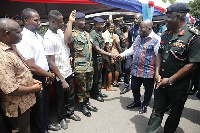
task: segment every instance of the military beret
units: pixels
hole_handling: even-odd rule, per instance
[[[190,11],[189,7],[185,4],[183,3],[176,3],[178,4],[173,4],[168,7],[166,13],[167,14],[169,14],[173,12],[182,13],[186,13]]]
[[[103,23],[105,22],[105,20],[99,17],[95,17],[93,20],[96,22]]]
[[[77,19],[85,18],[85,14],[80,12],[77,12],[75,16],[76,20]]]

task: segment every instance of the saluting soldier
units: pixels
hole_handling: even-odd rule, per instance
[[[106,95],[101,93],[102,83],[102,55],[104,55],[114,57],[114,55],[110,53],[103,50],[104,46],[104,40],[102,36],[101,31],[103,30],[105,23],[104,25],[105,20],[99,17],[95,17],[94,20],[94,31],[93,29],[90,33],[90,35],[93,40],[93,51],[92,49],[93,55],[93,62],[94,70],[93,83],[92,92],[94,96],[97,101],[104,102],[104,99],[102,99],[108,96]]]
[[[186,13],[189,12],[189,7],[185,4],[181,3],[177,3],[172,5],[167,8],[166,17],[166,21],[167,31],[162,35],[161,39],[161,43],[158,54],[156,62],[156,72],[155,79],[157,83],[156,88],[154,92],[154,105],[153,109],[148,125],[146,132],[149,133],[153,133],[157,132],[161,124],[163,117],[165,111],[168,105],[170,106],[171,110],[169,115],[165,123],[164,129],[164,133],[171,133],[175,132],[177,127],[178,127],[183,108],[188,96],[187,92],[189,88],[189,85],[191,77],[191,73],[197,68],[200,61],[200,39],[198,35],[186,25]]]
[[[85,25],[85,14],[80,12],[77,12],[75,18],[75,27],[72,31],[72,42],[70,43],[72,50],[71,54],[72,54],[74,60],[73,61],[74,75],[77,86],[77,91],[78,99],[81,104],[81,110],[84,115],[88,117],[92,116],[91,115],[90,111],[92,111],[97,112],[97,108],[90,105],[89,99],[90,97],[90,91],[92,87],[93,81],[93,76],[94,70],[93,72],[92,51],[92,40],[90,36],[87,32],[83,30]]]

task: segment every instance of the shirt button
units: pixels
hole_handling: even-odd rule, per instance
[[[165,52],[168,53],[168,51]]]
[[[164,71],[164,69],[161,70]]]
[[[166,62],[164,59],[163,62]]]

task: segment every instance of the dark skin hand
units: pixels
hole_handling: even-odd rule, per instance
[[[51,69],[61,81],[62,87],[67,90],[70,90],[69,84],[67,83],[64,77],[63,77],[55,63],[55,56],[53,55],[49,55],[48,54],[47,59],[49,63],[49,65]]]
[[[46,83],[49,84],[51,84],[55,79],[55,75],[54,78],[50,78],[53,77],[53,73],[49,72],[46,71],[42,69],[42,68],[35,64],[35,60],[32,58],[27,60],[26,61],[26,62],[29,68],[32,73],[39,76],[43,76],[48,77],[46,79]]]

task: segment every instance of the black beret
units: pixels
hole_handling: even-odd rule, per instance
[[[173,12],[182,13],[186,13],[190,11],[189,7],[185,4],[183,3],[176,3],[178,4],[173,4],[168,7],[166,13],[167,14],[169,14]]]
[[[105,20],[99,17],[95,17],[93,20],[96,22],[103,23],[105,22]]]
[[[77,12],[75,16],[76,20],[77,19],[85,18],[85,14],[80,12]]]

